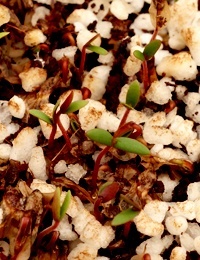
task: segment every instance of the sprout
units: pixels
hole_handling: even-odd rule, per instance
[[[109,151],[110,147],[113,146],[113,147],[124,151],[141,155],[149,155],[150,153],[149,149],[144,145],[136,140],[131,139],[133,138],[124,137],[120,137],[114,136],[114,137],[107,131],[103,129],[101,129],[95,128],[97,129],[92,129],[86,132],[86,136],[92,140],[101,144],[106,145],[106,146],[99,154],[95,162],[95,165],[92,177],[92,180],[93,188],[95,188],[98,174],[98,172],[101,160],[105,154]]]
[[[84,100],[77,100],[79,101],[75,101],[70,104],[65,113],[72,113],[77,111],[83,107],[88,104],[88,101]]]
[[[144,49],[143,54],[145,58],[145,60],[150,60],[152,57],[153,59],[153,57],[160,47],[161,45],[161,41],[159,40],[155,40],[151,41],[149,44],[148,43]]]
[[[48,124],[51,124],[52,126],[53,123],[51,118],[43,112],[40,110],[36,109],[32,109],[28,111],[30,112],[29,113],[34,116],[37,117],[37,118],[42,120]]]
[[[40,232],[37,238],[37,247],[39,246],[43,238],[47,235],[54,232],[54,231],[58,226],[60,222],[63,218],[69,206],[71,199],[71,192],[69,189],[68,191],[63,202],[61,206],[60,206],[61,188],[59,187],[57,187],[55,191],[51,207],[52,212],[54,221],[53,224]]]
[[[101,144],[109,146],[112,146],[118,149],[131,153],[133,153],[141,155],[149,155],[150,153],[149,149],[144,145],[140,142],[131,138],[125,137],[114,137],[107,131],[102,129],[94,128],[96,129],[92,129],[86,132],[86,136],[92,140]]]
[[[112,144],[112,138],[113,138],[111,134],[107,131],[103,129],[95,128],[96,129],[92,129],[86,132],[86,136],[92,140],[99,143],[109,146],[113,145]]]
[[[52,205],[52,209],[53,217],[55,221],[61,221],[63,218],[69,206],[71,198],[71,192],[69,189],[66,195],[62,205],[60,207],[60,203],[61,189],[58,187],[57,187],[54,194]]]
[[[144,52],[138,51],[140,50],[135,50],[133,53],[134,56],[138,59],[142,61],[143,77],[143,83],[145,91],[146,91],[149,86],[149,77],[147,61],[151,60],[160,47],[161,43],[161,41],[159,40],[151,40],[149,44],[146,45],[143,51]]]
[[[71,192],[69,189],[66,195],[62,205],[60,209],[60,220],[62,220],[69,206],[71,199]]]
[[[109,52],[105,49],[99,46],[89,45],[87,48],[87,49],[100,55],[107,55],[108,53]]]
[[[98,198],[96,200],[94,204],[94,214],[96,218],[98,221],[102,221],[103,220],[103,216],[100,211],[99,209],[99,205],[100,207],[101,203],[105,203],[115,198],[116,195],[119,190],[120,186],[119,183],[115,182],[107,182],[100,186],[98,194]]]
[[[98,54],[102,55],[106,55],[108,53],[104,48],[97,46],[95,46],[91,44],[96,38],[100,37],[100,34],[97,34],[93,37],[83,46],[81,54],[81,61],[79,69],[79,72],[80,76],[82,75],[84,70],[86,58],[86,49],[90,50]]]
[[[48,124],[52,125],[52,130],[49,139],[49,146],[52,146],[55,135],[56,134],[57,126],[59,127],[62,133],[69,148],[70,149],[71,148],[71,144],[70,139],[62,124],[60,120],[60,116],[61,114],[65,114],[72,113],[80,109],[86,105],[87,105],[88,101],[84,100],[81,100],[72,102],[73,98],[73,91],[71,91],[67,98],[65,100],[60,107],[59,111],[58,108],[60,104],[60,102],[57,102],[54,107],[53,109],[52,118],[51,118],[43,112],[41,110],[33,109],[29,110],[29,113],[34,116],[41,120],[42,120]]]
[[[133,220],[133,218],[137,216],[139,213],[139,211],[134,211],[131,209],[127,209],[123,211],[116,215],[113,219],[111,223],[112,226],[116,226],[121,225]]]
[[[138,51],[140,50],[135,50],[133,53],[136,58],[144,62],[144,61],[148,61],[149,60],[153,57],[160,47],[161,43],[161,41],[159,40],[152,40],[154,41],[150,41],[150,43],[146,45],[143,51],[144,52]]]
[[[142,61],[145,61],[145,59],[144,55],[141,51],[137,50],[136,49],[133,53],[136,58]]]
[[[150,153],[149,149],[139,141],[132,139],[133,138],[137,138],[142,132],[142,128],[134,122],[130,122],[126,123],[127,116],[131,109],[133,109],[137,104],[139,100],[140,96],[140,87],[139,83],[136,79],[129,87],[126,97],[126,103],[124,104],[127,108],[122,118],[119,126],[117,130],[113,136],[107,131],[103,129],[96,128],[90,130],[86,132],[86,136],[93,141],[106,146],[99,154],[95,162],[94,170],[92,176],[92,181],[93,189],[96,188],[96,184],[98,173],[99,168],[101,160],[105,154],[109,151],[110,147],[116,148],[126,152],[133,153],[140,155],[149,155]],[[126,135],[131,137],[123,137]]]
[[[140,94],[140,86],[138,81],[136,80],[130,84],[126,97],[126,103],[125,105],[129,107],[134,108],[137,104],[139,102]]]

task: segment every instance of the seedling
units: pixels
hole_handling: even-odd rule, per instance
[[[68,191],[62,204],[63,205],[60,205],[61,189],[58,187],[57,187],[54,194],[53,200],[51,204],[51,208],[53,216],[54,223],[53,224],[42,231],[40,232],[37,238],[37,246],[39,246],[43,238],[47,235],[54,231],[58,226],[60,222],[63,218],[69,206],[71,199],[71,192],[69,189]]]
[[[136,217],[139,213],[139,211],[135,211],[130,208],[128,209],[127,209],[123,211],[122,211],[114,217],[111,223],[112,226],[116,226],[121,225],[133,220],[135,216]]]
[[[119,190],[119,184],[116,182],[107,182],[100,186],[98,194],[98,198],[96,200],[94,204],[94,214],[97,220],[101,222],[103,219],[103,217],[99,209],[99,205],[100,207],[101,203],[105,203],[113,199],[116,195]]]
[[[40,110],[34,109],[29,110],[29,113],[34,116],[40,119],[48,124],[52,125],[52,130],[49,139],[49,146],[52,147],[54,139],[57,129],[57,127],[59,127],[65,139],[66,143],[68,146],[69,150],[71,150],[71,144],[70,139],[60,120],[60,115],[63,114],[68,113],[72,113],[79,110],[81,108],[85,106],[88,102],[89,101],[84,100],[76,101],[72,102],[73,96],[73,91],[71,91],[71,93],[69,95],[60,107],[60,108],[58,111],[59,103],[57,103],[54,107],[52,117],[50,117]]]
[[[10,33],[8,32],[0,32],[0,39],[8,35]]]
[[[98,173],[99,168],[101,160],[105,154],[109,151],[110,147],[115,147],[113,148],[119,149],[126,152],[133,153],[140,155],[149,155],[150,153],[149,149],[144,145],[140,142],[127,136],[129,136],[133,133],[135,139],[142,133],[141,127],[133,122],[126,123],[126,121],[129,111],[136,105],[139,100],[140,93],[139,88],[139,83],[135,80],[130,86],[126,98],[126,105],[127,109],[120,123],[118,130],[112,135],[107,131],[103,129],[97,129],[99,128],[92,129],[86,132],[86,136],[95,142],[105,145],[105,147],[99,154],[96,159],[93,173],[92,178],[92,185],[95,190]],[[131,98],[132,94],[134,96]]]
[[[146,45],[143,51],[144,52],[138,51],[140,50],[135,50],[133,53],[136,58],[142,61],[143,76],[143,80],[144,90],[146,91],[148,89],[149,85],[148,65],[147,62],[154,57],[155,54],[158,50],[160,48],[161,42],[160,40],[153,40],[148,44]]]
[[[103,48],[99,46],[89,45],[87,48],[87,49],[100,55],[107,55],[108,53],[108,51]]]
[[[121,120],[119,127],[119,129],[124,125],[127,119],[129,113],[131,109],[132,109],[138,104],[140,97],[140,86],[138,81],[136,80],[130,84],[126,97],[126,101],[123,105],[127,108],[124,114],[122,119]]]
[[[86,58],[86,51],[87,49],[92,51],[98,54],[102,55],[106,55],[108,53],[104,48],[97,46],[95,46],[91,44],[96,38],[101,37],[99,36],[101,35],[97,34],[93,37],[83,46],[81,54],[81,61],[79,69],[79,72],[80,76],[82,75],[84,70]]]

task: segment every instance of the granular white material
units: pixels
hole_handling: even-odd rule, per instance
[[[80,179],[85,176],[85,175],[87,172],[80,164],[76,163],[77,164],[70,164],[68,165],[65,173],[65,177],[68,178],[78,184]]]

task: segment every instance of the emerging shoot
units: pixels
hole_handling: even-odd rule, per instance
[[[131,209],[127,209],[123,211],[116,215],[113,219],[111,223],[112,226],[116,226],[121,225],[133,220],[135,216],[136,217],[139,213],[139,211],[134,211]]]

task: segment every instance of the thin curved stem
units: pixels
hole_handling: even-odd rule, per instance
[[[126,110],[121,120],[120,124],[118,128],[119,129],[125,124],[127,119],[130,112],[130,109],[126,108]]]
[[[60,118],[58,118],[57,123],[62,133],[67,145],[70,151],[72,147],[71,142],[66,130],[65,129],[62,124],[60,120]]]
[[[48,227],[39,233],[37,240],[37,247],[36,245],[37,249],[41,243],[43,238],[47,235],[55,230],[58,226],[59,225],[59,221],[55,221],[52,225]]]
[[[148,69],[147,61],[146,60],[142,62],[143,74],[143,82],[144,88],[145,94],[149,86],[149,82]]]
[[[101,161],[101,160],[105,154],[109,151],[110,147],[111,146],[106,146],[99,154],[97,157],[97,159],[96,159],[94,168],[92,176],[92,184],[94,190],[96,188],[98,173]]]
[[[52,148],[55,136],[57,129],[57,125],[54,123],[53,122],[52,128],[49,139],[48,144],[49,148]]]

